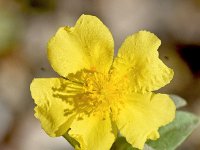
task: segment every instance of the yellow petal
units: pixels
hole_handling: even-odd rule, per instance
[[[66,115],[66,111],[65,110],[73,106],[71,106],[67,103],[65,101],[64,97],[58,96],[58,93],[56,93],[56,89],[58,91],[62,84],[68,81],[61,78],[41,78],[39,79],[34,79],[31,84],[30,88],[31,92],[31,94],[37,106],[35,108],[35,117],[40,120],[42,127],[46,132],[49,135],[55,137],[53,136],[58,136],[62,135],[68,130],[71,123],[74,117],[74,114],[72,113],[68,115]]]
[[[49,41],[48,46],[48,58],[54,70],[62,76],[66,77],[70,73],[75,73],[82,69],[86,69],[98,71],[103,73],[108,71],[111,65],[113,59],[114,47],[114,42],[111,34],[107,27],[100,21],[97,17],[88,15],[82,15],[78,20],[75,26],[70,28],[71,27],[63,27],[59,29],[54,37]]]
[[[153,91],[158,89],[169,83],[173,76],[173,70],[167,67],[159,58],[158,52],[157,50],[161,43],[161,41],[153,34],[149,32],[145,31],[141,31],[127,38],[119,50],[118,55],[114,61],[113,66],[113,75],[117,78],[121,80],[127,80],[130,82],[129,85],[132,85],[135,92],[142,92],[144,93],[149,91]]]
[[[175,115],[175,106],[171,99],[170,99],[168,95],[163,94],[159,94],[147,93],[143,95],[141,94],[132,93],[134,94],[129,95],[125,101],[123,107],[121,107],[116,123],[120,132],[127,140],[134,147],[141,149],[143,149],[144,143],[145,143],[147,139],[151,139],[155,140],[160,137],[158,131],[157,133],[158,128],[165,125],[169,123],[174,119]]]
[[[117,133],[116,126],[115,129],[112,125],[110,118],[108,117],[104,119],[100,118],[97,116],[90,115],[90,116],[85,118],[81,120],[77,120],[73,122],[70,128],[69,135],[77,141],[79,142],[80,146],[81,147],[76,147],[76,149],[85,150],[110,150],[111,147],[115,139]]]

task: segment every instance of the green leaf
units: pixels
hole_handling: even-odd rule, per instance
[[[154,141],[148,141],[145,146],[144,149],[145,150],[174,150],[187,138],[198,125],[199,123],[199,118],[196,116],[190,113],[181,111],[177,111],[175,120],[173,122],[166,126],[162,127],[159,129],[160,137],[158,140]],[[132,147],[131,144],[128,143],[124,137],[118,137],[111,149],[112,150],[137,150],[137,149]]]
[[[124,137],[120,136],[121,137],[118,137],[113,145],[112,144],[111,150],[139,150],[137,148],[133,148],[131,144],[128,143]],[[154,150],[154,149],[147,145],[145,145],[144,148],[144,150]]]
[[[147,142],[148,145],[156,150],[174,150],[188,137],[197,126],[199,123],[199,118],[196,116],[190,113],[181,111],[177,111],[175,120],[171,123],[168,125],[161,128],[160,127],[159,134],[160,132],[160,137],[159,139],[155,141],[151,141]]]
[[[179,96],[172,94],[170,94],[171,99],[173,100],[176,106],[176,108],[180,108],[187,105],[187,104],[186,100]]]
[[[118,137],[114,143],[111,148],[111,150],[137,150],[137,149],[132,147],[131,144],[128,143],[124,137]]]

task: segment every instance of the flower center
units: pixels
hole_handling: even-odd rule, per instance
[[[91,71],[84,70],[79,72],[75,74],[71,74],[68,76],[69,80],[64,79],[60,81],[60,86],[52,89],[54,92],[54,96],[64,101],[68,104],[69,104],[65,111],[65,115],[69,115],[73,113],[77,114],[77,117],[80,119],[84,118],[84,116],[97,115],[100,117],[104,119],[107,115],[111,113],[111,116],[114,121],[121,107],[123,107],[123,100],[122,96],[124,96],[127,90],[125,84],[126,86],[126,83],[122,81],[117,81],[117,82],[110,79],[110,75]]]
[[[104,117],[106,113],[110,112],[110,110],[115,101],[114,100],[119,94],[119,93],[115,85],[110,81],[109,76],[107,73],[105,76],[105,74],[94,72],[88,72],[83,76],[84,80],[83,85],[84,92],[81,96],[81,102],[83,101],[86,108],[88,110],[94,115],[100,115],[103,117]]]
[[[60,94],[62,93],[62,100],[65,100],[70,106],[66,110],[65,114],[67,115],[74,112],[78,115],[80,119],[84,117],[85,115],[89,116],[90,115],[98,115],[103,118],[108,114],[111,112],[116,114],[118,106],[121,102],[119,101],[121,100],[122,88],[116,83],[111,81],[109,75],[96,72],[88,71],[84,71],[77,72],[79,73],[69,75],[69,80],[65,80],[69,82],[64,83],[64,86],[61,86],[62,90],[59,89]],[[55,91],[55,93],[59,94],[59,93]],[[60,95],[58,96],[61,97]]]

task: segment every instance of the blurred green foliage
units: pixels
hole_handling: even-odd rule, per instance
[[[1,55],[8,52],[14,47],[15,47],[21,37],[21,32],[23,23],[22,19],[19,14],[3,9],[0,8],[0,55]]]
[[[56,5],[56,1],[54,0],[17,0],[15,1],[19,2],[22,7],[23,10],[27,12],[42,12],[54,10]]]

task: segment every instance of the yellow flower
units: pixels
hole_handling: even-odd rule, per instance
[[[134,147],[142,149],[147,139],[155,140],[159,137],[158,128],[173,121],[175,114],[175,105],[167,94],[156,94],[153,92],[169,83],[173,76],[173,71],[169,68],[159,59],[157,50],[161,43],[159,39],[152,33],[145,31],[141,31],[128,37],[124,42],[119,50],[117,57],[113,61],[114,47],[114,42],[111,33],[107,28],[96,16],[82,15],[77,22],[74,27],[61,27],[52,39],[48,42],[48,58],[52,67],[61,77],[59,78],[41,78],[33,80],[30,87],[32,96],[37,105],[35,108],[35,115],[40,121],[47,134],[53,137],[57,136],[61,136],[67,133],[79,143],[76,149],[87,150],[109,150],[117,136],[118,132],[125,137],[128,142]]]

